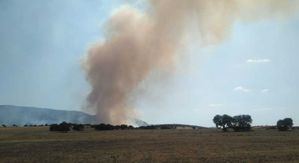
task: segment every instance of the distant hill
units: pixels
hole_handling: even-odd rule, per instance
[[[29,107],[20,106],[4,105],[0,105],[0,124],[12,125],[14,124],[18,125],[33,124],[49,124],[60,123],[64,121],[72,123],[96,123],[96,117],[93,115],[78,111],[74,111],[58,110],[45,108]]]
[[[131,122],[137,126],[146,126],[150,125],[146,122],[138,119],[133,119],[132,121],[134,122]]]

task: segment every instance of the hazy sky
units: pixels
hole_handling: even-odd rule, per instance
[[[284,20],[274,18],[255,22],[235,22],[231,36],[218,45],[199,46],[198,44],[192,43],[185,49],[186,57],[181,60],[174,75],[162,82],[150,87],[137,101],[133,102],[139,113],[141,119],[150,123],[184,123],[209,126],[213,125],[211,120],[215,114],[251,114],[255,124],[275,124],[278,119],[286,117],[292,117],[295,123],[299,126],[299,67],[298,63],[299,59],[299,14]],[[98,40],[103,39],[103,24],[115,9],[122,5],[121,1],[81,0],[51,0],[47,1],[33,0],[22,1],[18,0],[0,0],[0,104],[11,104],[73,110],[80,110],[85,104],[85,99],[90,87],[85,79],[80,63],[89,47]],[[127,1],[132,4],[139,7],[134,1]]]

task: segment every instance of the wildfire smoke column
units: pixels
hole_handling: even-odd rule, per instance
[[[285,0],[151,0],[147,2],[149,7],[145,10],[139,10],[128,5],[121,6],[110,18],[105,25],[105,39],[101,42],[94,44],[89,50],[84,62],[84,67],[87,77],[87,79],[91,86],[91,91],[87,98],[88,104],[88,108],[95,111],[100,122],[117,124],[126,122],[135,112],[132,106],[128,103],[128,99],[141,82],[145,80],[152,71],[169,70],[173,68],[177,62],[176,55],[184,56],[179,53],[179,49],[184,48],[184,43],[183,38],[187,34],[186,29],[190,24],[195,22],[201,37],[193,39],[199,39],[206,44],[218,43],[224,40],[229,35],[235,21],[246,21],[250,22],[267,18],[286,18],[298,10],[299,1]]]

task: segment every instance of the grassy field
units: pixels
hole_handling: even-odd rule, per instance
[[[81,132],[73,132],[65,133],[49,132],[47,127],[21,128],[0,128],[0,162],[100,162],[205,162],[299,162],[299,130],[295,130],[291,132],[280,132],[273,130],[255,129],[254,131],[245,133],[237,133],[233,132],[225,133],[211,129],[189,130],[134,130],[112,131],[95,131],[91,129]]]

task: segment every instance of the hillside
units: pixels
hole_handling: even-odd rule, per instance
[[[65,121],[73,123],[95,123],[97,118],[93,115],[88,114],[78,111],[74,111],[58,110],[45,108],[29,107],[20,106],[4,105],[0,105],[0,124],[5,124],[10,125],[14,124],[18,125],[31,124],[47,124],[60,123],[63,121]]]

